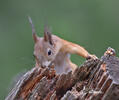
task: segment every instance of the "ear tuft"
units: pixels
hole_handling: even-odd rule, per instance
[[[52,36],[52,35],[48,27],[45,25],[44,32],[44,39],[45,41],[51,43],[49,44],[53,45]]]
[[[30,16],[28,16],[29,23],[31,24],[32,30],[32,35],[35,43],[36,43],[38,39],[35,31],[34,24],[33,25],[32,20]]]

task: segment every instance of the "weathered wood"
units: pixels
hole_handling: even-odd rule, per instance
[[[32,69],[22,76],[20,80],[17,83],[9,94],[6,98],[6,100],[61,100],[59,99],[64,100],[113,100],[119,100],[119,58],[115,57],[115,53],[113,49],[109,48],[105,53],[103,57],[99,60],[93,60],[91,59],[85,62],[72,73],[73,72],[64,73],[60,75],[57,75],[53,67],[49,68],[36,68],[36,67]]]

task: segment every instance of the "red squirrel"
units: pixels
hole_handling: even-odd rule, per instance
[[[33,39],[35,43],[34,50],[34,54],[36,62],[36,67],[42,66],[43,67],[48,67],[52,65],[50,64],[54,64],[56,72],[56,73],[60,74],[61,73],[70,72],[68,71],[72,70],[72,72],[77,68],[77,64],[76,66],[75,64],[71,62],[70,58],[70,54],[76,54],[81,56],[87,59],[96,59],[98,58],[94,55],[89,54],[87,50],[84,49],[84,48],[77,44],[64,40],[61,38],[55,35],[51,34],[51,33],[48,28],[49,27],[45,27],[44,32],[44,37],[38,37],[35,31],[35,30],[34,26],[30,17],[28,17],[30,23],[32,28],[32,33]]]

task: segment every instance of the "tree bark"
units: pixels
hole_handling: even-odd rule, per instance
[[[119,100],[119,57],[118,59],[115,55],[114,49],[110,48],[109,48],[101,58],[101,59],[94,60],[92,59],[86,61],[72,73],[73,72],[64,73],[60,75],[58,75],[56,74],[53,66],[50,67],[52,68],[39,68],[37,67],[33,68],[21,77],[20,79],[9,94],[8,95],[5,100]]]

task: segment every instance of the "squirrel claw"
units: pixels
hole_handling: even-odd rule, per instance
[[[90,59],[97,60],[99,58],[95,55],[90,55],[86,58],[87,60]]]

